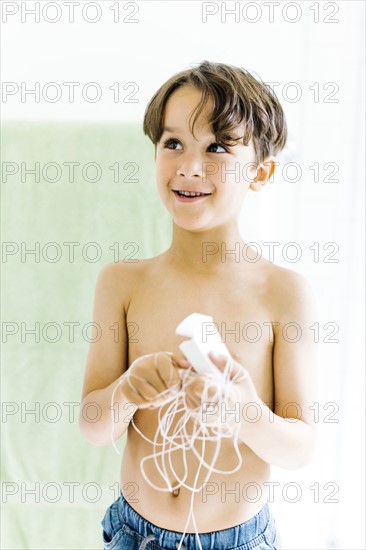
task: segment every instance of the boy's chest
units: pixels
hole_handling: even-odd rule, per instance
[[[175,334],[176,327],[185,317],[192,313],[199,313],[211,316],[222,339],[231,354],[249,371],[260,397],[265,401],[271,401],[273,388],[272,365],[272,355],[274,340],[271,309],[266,299],[266,294],[258,285],[240,284],[240,280],[223,282],[205,282],[205,284],[197,284],[190,282],[175,284],[173,279],[153,279],[132,296],[127,316],[129,363],[141,355],[162,351],[177,352],[184,337]]]

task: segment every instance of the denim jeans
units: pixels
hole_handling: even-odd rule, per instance
[[[119,498],[109,506],[101,523],[103,528],[102,537],[105,550],[176,550],[179,546],[183,533],[161,528],[147,521],[133,509],[125,499],[121,491]],[[202,550],[279,550],[281,546],[279,534],[276,530],[275,520],[267,502],[257,514],[247,521],[236,526],[222,530],[199,534]],[[196,534],[189,533],[185,535],[180,550],[199,550]]]

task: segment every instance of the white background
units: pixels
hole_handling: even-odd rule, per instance
[[[25,10],[34,9],[35,2],[2,2],[2,115],[4,119],[43,120],[141,121],[147,102],[159,86],[173,74],[205,59],[241,66],[256,73],[266,82],[281,83],[275,90],[285,110],[289,128],[289,144],[278,158],[280,163],[275,180],[261,194],[249,193],[243,210],[241,228],[244,238],[259,243],[265,256],[269,258],[267,242],[278,242],[273,260],[306,276],[314,288],[318,301],[320,333],[319,353],[320,415],[318,453],[310,465],[295,472],[273,468],[273,480],[282,483],[273,505],[281,529],[284,549],[364,548],[364,364],[363,283],[364,233],[363,220],[364,186],[363,138],[364,104],[364,1],[318,2],[273,2],[274,20],[270,22],[269,2],[241,2],[205,3],[190,1],[119,3],[120,21],[115,24],[111,8],[117,2],[97,2],[101,18],[95,23],[86,22],[81,10],[89,3],[82,0],[75,8],[75,23],[69,23],[69,11],[63,2],[43,2],[39,2],[40,22]],[[98,102],[87,102],[80,90],[91,82],[97,82],[103,94]],[[302,494],[297,503],[288,502],[295,494],[289,490],[287,499],[280,496],[284,485],[291,482],[301,484]],[[282,254],[288,242],[296,242],[302,251],[300,261],[292,262]],[[4,89],[34,89],[38,82],[40,87],[39,103],[30,95],[4,95]],[[331,330],[323,328],[327,322],[339,325],[338,343],[323,342]],[[122,90],[127,82],[135,82],[137,103],[123,102],[130,89]],[[325,422],[327,403],[335,403],[339,410],[335,415],[336,423]],[[303,176],[296,182],[296,172],[283,173],[285,162],[295,162]],[[78,82],[74,103],[70,102],[65,82]],[[45,85],[54,81],[62,92],[60,101],[49,102],[55,91]],[[327,243],[337,243],[336,262],[325,261],[334,244],[326,249]],[[109,87],[119,82],[121,99],[116,103]],[[335,163],[337,171],[331,182],[323,181],[331,172],[325,163]],[[332,497],[340,502],[324,502],[331,492],[327,482],[340,488]],[[85,17],[96,18],[97,10],[90,4]],[[136,23],[123,22],[134,10],[134,5],[140,9],[132,17]],[[204,9],[219,11],[203,22]],[[320,179],[314,182],[314,163],[319,163]],[[314,486],[319,483],[319,502],[314,502]],[[319,243],[319,260],[315,262],[314,243]],[[225,9],[235,9],[238,15],[227,15],[224,20]],[[59,22],[51,23],[45,19],[54,19],[59,12]],[[7,13],[17,9],[16,13],[5,18]]]

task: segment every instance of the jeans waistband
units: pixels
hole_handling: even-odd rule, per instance
[[[253,540],[264,532],[271,518],[271,512],[267,501],[260,511],[254,516],[248,520],[233,527],[207,533],[199,533],[199,538],[203,549],[222,549],[239,546],[243,541],[248,542]],[[162,547],[167,548],[176,549],[178,544],[181,540],[183,533],[161,528],[148,521],[135,511],[126,500],[121,492],[119,503],[119,510],[122,520],[142,536],[147,537],[153,535],[156,542]],[[183,544],[186,550],[195,550],[198,548],[197,543],[197,538],[195,533],[189,533],[184,536]]]

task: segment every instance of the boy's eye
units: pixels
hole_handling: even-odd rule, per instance
[[[171,145],[179,144],[180,143],[176,140],[171,138],[165,141],[163,145],[164,145],[164,148],[172,149],[174,150],[177,148]]]
[[[177,150],[177,144],[180,145],[179,141],[175,139],[169,138],[163,143],[164,148],[172,149],[173,150]],[[227,149],[222,145],[218,143],[212,143],[208,148],[208,149],[220,147],[224,151],[212,151],[212,150],[209,152],[218,153],[227,152]]]
[[[223,152],[228,152],[227,151],[227,150],[224,146],[219,144],[220,143],[214,143],[210,145],[209,148],[214,147],[221,147],[221,149],[223,149]],[[217,153],[222,152],[222,151],[213,151],[211,152],[215,152]]]

